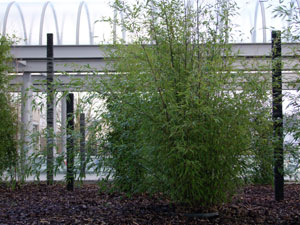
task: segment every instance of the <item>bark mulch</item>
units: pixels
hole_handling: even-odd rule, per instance
[[[75,189],[73,193],[66,191],[65,186],[61,184],[56,184],[52,186],[48,186],[42,183],[38,184],[29,183],[23,186],[20,189],[12,190],[4,186],[0,186],[0,225],[9,224],[9,225],[24,224],[133,224],[224,224],[228,225],[239,224],[243,225],[252,224],[300,224],[300,185],[296,184],[291,184],[285,185],[285,200],[281,202],[275,202],[273,195],[273,190],[271,186],[247,186],[236,195],[231,203],[227,203],[222,205],[217,208],[219,216],[211,218],[198,218],[190,217],[179,212],[179,208],[160,198],[147,195],[139,195],[129,198],[124,194],[116,193],[112,194],[106,193],[100,193],[97,185],[93,184],[87,184]]]

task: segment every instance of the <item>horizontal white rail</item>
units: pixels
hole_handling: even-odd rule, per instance
[[[83,72],[106,72],[104,71],[117,72],[107,67],[107,62],[111,60],[104,51],[108,48],[112,48],[112,46],[106,45],[58,45],[54,47],[54,71],[61,73],[77,73],[79,74],[70,76],[58,75],[54,79],[61,82],[61,86],[56,89],[57,91],[66,90],[76,90],[83,91],[89,89],[87,84],[81,86],[72,85],[72,80],[77,79],[82,80],[82,83],[95,83],[95,80],[104,78],[103,74],[98,76],[87,74],[83,74]],[[232,44],[232,51],[237,56],[237,60],[233,64],[233,70],[256,71],[265,71],[270,74],[270,81],[271,79],[272,62],[271,55],[271,43],[243,43]],[[14,73],[35,73],[42,74],[47,72],[46,46],[28,46],[13,46],[10,51],[14,58]],[[282,44],[283,84],[283,89],[297,89],[292,85],[298,82],[300,67],[300,44],[295,43],[289,44]],[[42,75],[32,75],[32,83],[34,87],[40,90],[46,90],[40,81],[47,79]],[[23,83],[21,76],[15,76],[11,83],[12,89],[16,91],[21,89],[17,87]]]

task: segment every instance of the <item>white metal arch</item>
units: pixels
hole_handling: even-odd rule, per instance
[[[126,30],[124,26],[122,26],[122,38],[125,43],[126,41]],[[120,12],[120,16],[123,24],[124,21],[124,15],[122,11]]]
[[[27,35],[27,33],[25,23],[24,16],[22,11],[21,8],[17,2],[13,1],[14,2],[10,2],[7,7],[5,12],[3,24],[2,34],[4,35],[6,34],[6,30],[8,17],[10,10],[13,5],[16,5],[17,8],[21,18],[23,28],[23,32],[25,44],[28,44]]]
[[[31,44],[32,38],[33,23],[33,18],[31,21],[31,23],[29,27],[28,40],[28,44]]]
[[[53,5],[50,1],[47,1],[43,6],[43,7],[40,20],[40,26],[39,41],[39,45],[42,45],[43,35],[44,20],[47,7],[48,7],[49,4],[50,6],[51,7],[55,22],[56,31],[57,41],[58,44],[62,44],[61,43],[59,36],[58,22],[57,19],[56,12]]]
[[[64,35],[65,19],[65,17],[63,17],[61,25],[61,30],[60,35],[61,33],[60,37],[61,43],[62,45],[62,42]]]
[[[258,0],[256,4],[255,10],[254,21],[254,25],[252,35],[252,42],[255,43],[256,43],[257,25],[257,23],[258,9],[260,5],[262,19],[263,33],[263,43],[266,43],[266,31],[267,29],[266,24],[265,11],[264,2],[262,0]]]
[[[114,17],[113,30],[113,43],[116,43],[117,37],[117,11],[118,10],[114,9],[114,15],[113,19]]]
[[[79,34],[80,28],[81,16],[82,8],[84,7],[85,9],[88,21],[89,36],[90,40],[90,43],[92,46],[93,42],[93,35],[94,37],[91,27],[90,15],[89,12],[88,7],[85,1],[81,1],[79,6],[77,14],[77,18],[76,31],[76,45],[79,45]]]
[[[117,27],[118,13],[116,9],[114,11],[114,16],[113,33],[113,42],[115,43],[117,39]],[[122,35],[122,39],[125,43],[126,41],[126,30],[124,26],[123,25],[121,29]],[[119,13],[120,19],[121,17],[122,25],[124,22],[124,14],[121,10]],[[152,5],[153,9],[155,8]]]

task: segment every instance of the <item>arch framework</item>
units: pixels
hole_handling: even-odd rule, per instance
[[[263,38],[263,43],[266,43],[266,32],[267,28],[266,24],[265,11],[264,2],[260,0],[258,0],[256,4],[255,11],[254,22],[254,26],[251,39],[253,43],[256,43],[257,26],[257,22],[258,10],[259,6],[260,6],[262,19]]]
[[[25,44],[28,44],[27,33],[25,23],[24,16],[22,11],[21,8],[17,2],[13,1],[14,2],[10,2],[7,6],[4,17],[3,24],[2,34],[4,35],[6,34],[6,30],[8,17],[10,10],[13,5],[16,5],[17,8],[21,18],[23,29],[23,33]]]
[[[53,5],[50,1],[46,1],[48,2],[44,3],[41,15],[40,22],[39,40],[39,45],[42,45],[43,35],[43,31],[45,15],[47,7],[49,6],[51,7],[55,22],[56,31],[57,41],[58,44],[62,44],[61,43],[59,36],[59,33],[57,17],[55,9]]]
[[[76,45],[79,45],[79,32],[80,30],[81,16],[82,9],[84,6],[87,17],[88,22],[89,36],[91,46],[93,43],[93,36],[94,36],[91,28],[91,24],[89,10],[87,5],[86,2],[82,1],[80,4],[78,8],[77,15],[76,33]]]

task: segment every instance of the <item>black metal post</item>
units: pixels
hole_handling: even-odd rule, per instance
[[[86,114],[82,113],[80,115],[80,164],[81,168],[80,175],[81,177],[85,177],[85,172],[86,166],[85,159],[86,155],[85,148],[85,115]]]
[[[54,139],[54,98],[53,77],[54,72],[53,61],[53,34],[47,34],[47,184],[49,185],[53,184],[53,159]]]
[[[70,92],[67,96],[67,177],[66,175],[67,183],[67,190],[72,191],[74,190],[74,94]]]
[[[67,96],[67,177],[66,175],[67,183],[67,190],[72,191],[74,190],[74,94],[70,92]]]
[[[273,108],[273,112],[272,116],[273,120],[273,124],[274,140],[275,140],[274,147],[274,171],[275,193],[275,200],[280,201],[284,199],[284,185],[283,162],[283,121],[282,98],[282,75],[281,68],[282,70],[281,55],[281,31],[272,31],[272,86]]]

